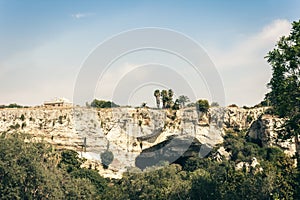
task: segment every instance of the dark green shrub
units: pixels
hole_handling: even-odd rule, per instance
[[[22,129],[26,127],[26,122],[23,122],[21,126]]]
[[[253,117],[251,115],[247,115],[246,121],[248,122],[246,123],[251,123],[253,121]]]
[[[75,169],[79,169],[81,165],[86,160],[84,159],[80,159],[77,152],[73,150],[63,150],[61,153],[61,158],[60,162],[58,166],[61,168],[63,168],[69,173],[75,170]]]
[[[112,162],[114,158],[114,156],[112,152],[108,150],[106,150],[106,151],[100,154],[102,164],[105,169],[109,168],[108,167]]]
[[[196,107],[196,103],[190,103],[186,105],[188,106],[186,107]]]
[[[59,119],[58,121],[60,124],[64,124],[63,123],[62,119],[63,121],[63,116],[59,116]]]
[[[19,129],[20,127],[21,126],[17,123],[15,124],[10,126],[10,129]]]
[[[25,119],[25,117],[23,113],[20,118],[23,122]]]
[[[196,104],[197,109],[201,112],[206,113],[208,112],[209,106],[209,102],[206,100],[201,99],[197,101]]]
[[[22,108],[24,107],[15,103],[11,103],[13,104],[9,104],[9,105],[5,107],[10,108]]]
[[[275,112],[274,108],[271,107],[265,110],[264,114],[271,115],[275,115],[276,114],[276,110]]]
[[[21,134],[13,133],[15,134],[3,135],[0,136],[0,199],[79,199],[101,199],[96,194],[96,187],[86,178],[74,178],[61,168],[57,168],[56,164],[58,160],[57,152],[54,152],[50,145],[42,143],[34,143],[24,142],[25,136]],[[31,136],[26,136],[27,138]]]

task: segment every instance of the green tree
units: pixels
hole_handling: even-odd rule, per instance
[[[173,90],[171,89],[168,90],[168,95],[170,99],[172,99],[174,94]]]
[[[61,159],[58,165],[58,167],[65,169],[68,173],[69,173],[75,170],[80,168],[80,167],[83,163],[85,160],[86,159],[79,158],[78,153],[76,151],[72,150],[63,150],[61,153]]]
[[[192,173],[191,172],[192,180],[192,187],[190,193],[191,200],[192,199],[202,199],[206,200],[217,199],[221,199],[220,192],[216,181],[212,179],[211,174],[206,171],[203,169],[197,169],[197,170]]]
[[[100,100],[94,99],[91,103],[91,107],[100,108],[108,108],[119,107],[119,105],[115,104],[116,103],[110,101]]]
[[[108,150],[105,151],[100,154],[101,160],[103,167],[107,169],[108,167],[112,162],[114,158],[114,156],[112,152]]]
[[[190,101],[188,96],[182,95],[181,94],[178,98],[179,105],[180,103],[183,108],[187,102],[188,103]]]
[[[168,98],[166,107],[168,108],[172,108],[174,104],[173,99],[174,93],[172,89],[169,89],[168,92]]]
[[[25,119],[25,117],[23,113],[20,118],[23,122]]]
[[[79,168],[70,173],[71,176],[77,179],[86,179],[90,181],[92,185],[94,185],[97,191],[98,196],[99,195],[102,195],[107,188],[107,181],[106,179],[99,175],[98,171],[91,169],[83,168]]]
[[[24,142],[25,136],[16,133],[8,135],[1,132],[0,139],[0,199],[82,199],[97,199],[95,188],[88,179],[82,178],[75,179],[71,176],[62,168],[58,168],[57,164],[59,160],[59,154],[49,145],[42,143],[36,143]],[[26,136],[28,140],[31,136]]]
[[[168,89],[170,90],[162,90],[160,94],[162,100],[163,106],[163,108],[172,108],[174,104],[173,99],[174,93],[172,89]]]
[[[200,112],[207,113],[209,108],[209,102],[206,100],[201,99],[197,101],[196,104],[197,108]]]
[[[163,90],[161,91],[161,95],[163,106],[163,108],[166,108],[166,106],[168,99],[168,91],[167,90]]]
[[[168,92],[169,101],[172,101],[173,99],[174,93],[172,89],[169,89]]]
[[[156,103],[158,109],[160,106],[160,91],[159,90],[155,90],[154,93],[155,99],[156,97]]]
[[[10,104],[6,107],[9,108],[22,108],[24,107],[15,103],[11,103],[13,104]]]
[[[85,162],[85,159],[79,158],[79,156],[77,152],[72,150],[63,150],[61,153],[61,158],[60,162],[58,166],[63,169],[65,169],[71,176],[71,177],[76,179],[77,180],[81,180],[85,179],[88,181],[96,188],[96,192],[98,196],[101,196],[106,189],[107,187],[107,183],[106,179],[100,176],[98,172],[98,171],[92,169],[82,168],[81,169],[81,165]]]
[[[179,199],[189,199],[189,193],[191,185],[188,175],[185,171],[182,171],[181,166],[174,164],[160,168],[155,170],[151,169],[147,169],[142,173],[133,173],[127,172],[123,174],[123,178],[119,183],[119,187],[121,187],[124,193],[127,194],[127,198],[122,197],[125,199]]]
[[[272,51],[270,51],[266,57],[268,62],[272,67],[272,77],[267,86],[272,90],[266,95],[266,99],[269,100],[275,111],[280,117],[285,117],[288,119],[284,126],[284,131],[280,133],[284,139],[295,138],[296,151],[296,155],[299,162],[300,148],[299,139],[298,139],[300,131],[300,20],[297,22],[293,22],[291,31],[289,36],[285,36],[281,37],[276,46]]]

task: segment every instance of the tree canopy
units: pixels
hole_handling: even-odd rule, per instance
[[[182,95],[181,94],[178,98],[178,102],[180,103],[183,108],[187,102],[188,103],[190,101],[188,96]]]
[[[89,179],[82,177],[75,177],[68,173],[65,169],[75,169],[69,166],[72,165],[79,167],[77,162],[70,158],[76,154],[68,154],[68,158],[62,159],[62,163],[68,160],[68,164],[64,165],[69,167],[63,168],[56,167],[60,160],[60,153],[53,150],[51,146],[43,143],[34,143],[24,142],[25,136],[16,133],[10,135],[2,134],[0,137],[0,199],[100,199],[96,196],[97,191],[95,187]],[[67,154],[62,155],[64,158]]]
[[[94,99],[91,103],[91,107],[100,108],[109,108],[118,107],[120,106],[114,103],[114,102],[102,100]]]
[[[204,113],[208,112],[209,108],[209,103],[208,101],[204,99],[201,99],[196,102],[196,106],[199,111]]]
[[[268,62],[271,66],[273,71],[271,79],[267,86],[272,90],[266,95],[266,99],[270,102],[273,107],[275,111],[280,117],[284,117],[288,119],[284,127],[284,138],[295,138],[296,147],[298,156],[299,156],[300,150],[298,138],[300,131],[300,20],[292,23],[292,27],[291,31],[289,35],[281,37],[277,43],[275,48],[271,51],[270,51],[266,57]]]
[[[180,164],[160,165],[147,168],[142,173],[140,169],[133,168],[124,173],[122,179],[114,180],[105,179],[99,175],[98,171],[80,167],[85,160],[79,158],[78,153],[72,150],[66,150],[56,151],[50,144],[24,142],[25,137],[19,134],[7,135],[3,133],[0,137],[0,199],[113,199],[117,200],[130,199],[243,199],[298,199],[296,186],[295,171],[293,160],[284,154],[278,147],[262,147],[247,140],[246,132],[227,132],[222,145],[230,154],[229,161],[224,157],[217,161],[215,157],[218,146],[205,158],[200,158],[197,154],[193,154]],[[236,169],[236,162],[248,162],[255,156],[263,170],[253,167],[249,170],[244,169]]]

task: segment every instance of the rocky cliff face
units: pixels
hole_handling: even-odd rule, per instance
[[[292,139],[283,141],[279,136],[278,138],[278,132],[283,130],[281,128],[285,121],[284,119],[276,117],[277,116],[267,115],[262,115],[256,120],[252,123],[248,131],[248,136],[253,139],[257,141],[263,146],[275,146],[279,147],[284,150],[285,153],[291,156],[295,153],[296,149],[293,137]]]
[[[201,113],[194,108],[187,108],[176,111],[141,108],[129,108],[125,107],[108,109],[97,109],[78,107],[73,108],[38,108],[16,109],[4,109],[0,110],[0,132],[10,132],[18,130],[33,136],[33,140],[43,140],[53,144],[58,148],[64,148],[73,149],[77,151],[84,157],[88,158],[86,165],[91,165],[99,170],[102,175],[115,178],[120,177],[127,167],[134,167],[136,158],[144,150],[164,142],[175,136],[183,138],[188,142],[183,144],[188,148],[189,144],[195,143],[195,139],[189,140],[185,138],[196,138],[196,143],[205,144],[210,147],[222,142],[226,129],[231,129],[242,130],[247,129],[251,126],[250,136],[263,141],[274,133],[273,122],[268,123],[266,121],[256,122],[267,108],[244,109],[240,108],[211,108],[207,114]],[[100,158],[99,154],[107,149],[113,152],[115,158],[108,170],[104,170],[99,162]],[[254,125],[256,123],[261,123],[260,127],[267,127],[262,129]],[[268,134],[265,130],[269,130]]]

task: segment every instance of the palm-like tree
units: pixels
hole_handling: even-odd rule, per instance
[[[169,98],[168,97],[168,91],[166,90],[162,90],[161,93],[162,100],[163,106],[163,108],[166,108],[166,104]]]
[[[154,93],[154,95],[156,99],[157,108],[161,107],[160,106],[160,91],[159,90],[155,90]]]
[[[169,89],[168,92],[167,107],[169,108],[173,107],[174,103],[173,101],[173,97],[174,93],[172,89]]]
[[[169,89],[168,91],[168,95],[171,100],[172,100],[174,93],[172,89]]]

